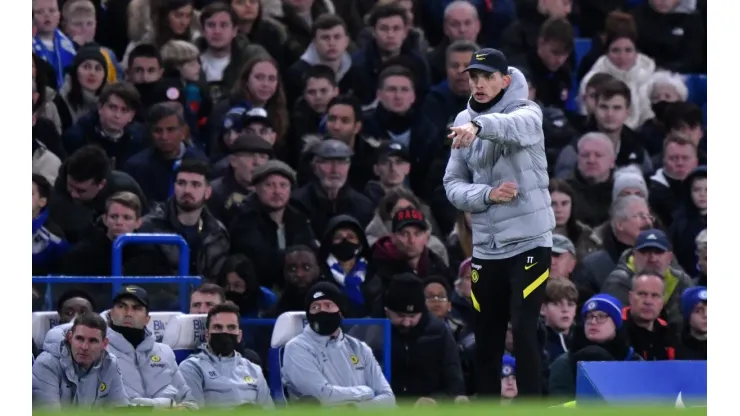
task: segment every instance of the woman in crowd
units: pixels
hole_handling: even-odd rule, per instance
[[[630,346],[626,333],[622,325],[622,306],[619,300],[609,295],[600,294],[590,298],[584,305],[581,312],[584,322],[583,326],[576,326],[573,330],[573,338],[567,352],[555,359],[551,365],[548,386],[550,395],[554,397],[571,399],[575,397],[577,363],[583,361],[640,361],[641,359]]]
[[[636,46],[638,34],[633,21],[629,24],[623,25],[620,30],[608,32],[606,36],[606,52],[594,64],[581,82],[580,89],[580,94],[584,94],[589,80],[596,73],[608,73],[627,84],[630,88],[632,95],[630,114],[625,124],[632,129],[638,128],[646,116],[642,114],[647,106],[642,103],[638,92],[642,86],[648,82],[655,70],[655,62],[649,57],[637,51]],[[609,16],[617,16],[627,22],[633,20],[630,15],[619,12],[612,12]]]
[[[588,253],[588,245],[587,241],[593,230],[589,227],[579,221],[572,215],[573,211],[573,190],[569,184],[565,181],[560,179],[551,179],[549,185],[549,190],[556,222],[556,226],[554,233],[560,234],[567,237],[576,244],[578,257],[581,257]]]
[[[78,51],[61,87],[58,94],[53,101],[57,109],[61,123],[62,131],[65,131],[90,111],[96,110],[98,105],[98,97],[104,86],[107,75],[107,66],[105,58],[97,46],[84,47]]]
[[[128,56],[133,48],[142,43],[152,43],[159,49],[170,40],[176,39],[188,41],[194,41],[199,34],[198,29],[198,19],[194,19],[194,0],[133,0],[129,7],[129,36],[131,40],[122,59],[123,66],[128,64]]]
[[[231,96],[215,105],[209,120],[212,126],[223,126],[224,119],[230,108],[241,106],[247,109],[256,108],[264,108],[267,113],[267,117],[275,132],[276,142],[272,143],[276,153],[281,154],[284,136],[288,129],[289,121],[286,99],[279,73],[277,61],[268,55],[262,55],[253,58],[246,62],[234,87]],[[222,138],[218,131],[211,131],[211,142],[215,147]]]

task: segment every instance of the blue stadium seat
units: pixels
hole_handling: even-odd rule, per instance
[[[150,331],[154,334],[157,341],[161,341],[163,337],[166,327],[168,323],[173,317],[177,316],[182,315],[182,312],[177,311],[175,312],[150,312],[150,321],[147,327]]]
[[[589,52],[592,46],[592,39],[588,38],[576,38],[574,46],[575,66],[573,69],[573,75],[572,84],[566,104],[566,109],[570,111],[577,111],[577,99],[580,79],[577,79],[576,74],[582,60]]]
[[[53,327],[59,325],[59,316],[57,312],[48,311],[44,312],[32,312],[32,337],[34,342],[39,349],[42,349],[44,340],[48,331]]]
[[[206,327],[205,323],[207,314],[182,314],[173,316],[167,324],[163,335],[162,342],[170,346],[174,351],[177,362],[180,363],[192,354],[205,340],[205,331]]]
[[[290,311],[282,314],[278,317],[274,326],[268,358],[268,362],[270,378],[268,381],[272,397],[275,403],[286,403],[286,396],[282,382],[281,370],[284,347],[290,340],[301,333],[306,324],[305,312]]]
[[[700,107],[704,107],[707,102],[707,74],[686,74],[684,77],[689,93],[688,101],[696,104]]]

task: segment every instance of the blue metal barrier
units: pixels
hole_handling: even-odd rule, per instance
[[[186,240],[181,236],[177,234],[158,234],[136,233],[129,233],[118,236],[112,245],[112,276],[123,276],[123,249],[125,245],[130,244],[174,245],[178,246],[179,250],[179,255],[178,274],[183,277],[189,275],[190,250]],[[189,312],[189,286],[191,281],[182,279],[172,283],[179,283],[179,294],[180,308],[183,313]],[[119,280],[113,284],[113,290],[114,296],[120,290],[121,284]]]
[[[200,284],[201,276],[32,276],[32,283],[47,284],[69,283],[100,284],[111,284],[114,285],[113,296],[118,293],[116,287],[120,288],[122,284],[172,284],[176,283],[180,285],[180,291],[179,298],[181,311],[184,313],[189,313],[189,300],[188,291],[191,284],[196,286]]]

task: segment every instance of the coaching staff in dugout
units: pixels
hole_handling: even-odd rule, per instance
[[[326,406],[347,405],[355,405],[359,407],[374,406],[395,406],[395,396],[369,346],[363,342],[344,333],[340,327],[342,320],[342,310],[339,305],[346,305],[341,290],[334,284],[327,282],[318,282],[308,292],[306,298],[306,317],[308,324],[300,334],[288,342],[285,348],[282,376],[291,399],[312,398]]]
[[[541,354],[537,333],[538,320],[551,260],[552,233],[555,223],[548,188],[549,183],[542,125],[542,112],[538,105],[528,99],[528,86],[524,76],[517,68],[509,67],[506,57],[498,50],[487,48],[475,52],[467,68],[472,95],[465,110],[459,113],[451,129],[452,149],[444,177],[444,185],[448,199],[459,210],[471,213],[471,224],[473,233],[472,290],[471,298],[476,311],[475,332],[477,347],[478,395],[501,395],[501,362],[489,358],[503,356],[507,322],[511,319],[517,364],[517,380],[520,397],[542,395]]]
[[[106,351],[108,340],[106,336],[107,325],[104,319],[94,312],[86,312],[76,318],[65,338],[53,348],[46,349],[34,362],[32,372],[32,394],[34,407],[58,409],[65,407],[78,406],[87,408],[109,406],[128,406],[129,402],[125,391],[117,358]]]

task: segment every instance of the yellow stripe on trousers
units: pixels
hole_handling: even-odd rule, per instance
[[[526,298],[528,296],[541,285],[544,283],[549,276],[549,269],[548,269],[542,274],[534,281],[523,290],[523,298]],[[474,309],[478,312],[480,312],[480,305],[477,300],[474,294],[471,289],[471,299]]]
[[[535,290],[546,281],[549,276],[549,269],[548,269],[542,274],[523,290],[523,298],[525,299]]]

